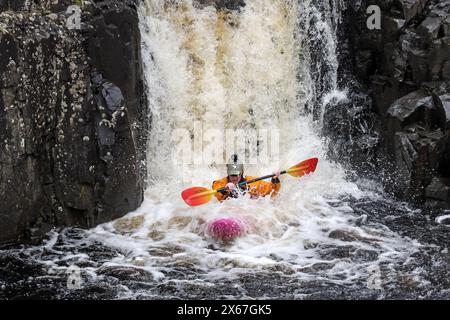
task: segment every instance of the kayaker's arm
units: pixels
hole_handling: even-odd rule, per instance
[[[217,192],[215,196],[219,201],[223,201],[227,199],[230,195],[230,193],[228,190],[224,189],[225,190],[220,190],[224,188],[228,182],[228,179],[225,178],[217,181],[215,181],[213,182],[212,187],[214,190],[219,190],[221,191]]]
[[[272,179],[271,184],[272,184],[272,188],[271,197],[274,198],[278,195],[278,193],[281,188],[281,183],[279,179],[280,178],[274,178],[276,179]]]
[[[230,193],[230,191],[226,190],[219,190],[218,192],[222,194],[224,196],[228,196]]]
[[[280,171],[277,171],[275,172],[276,176],[275,176],[271,179],[272,189],[271,197],[273,198],[276,197],[281,187],[281,183],[279,178],[280,174]]]

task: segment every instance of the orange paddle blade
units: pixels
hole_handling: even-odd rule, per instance
[[[287,170],[287,173],[295,177],[301,177],[305,175],[305,174],[309,174],[315,171],[317,166],[318,160],[318,158],[313,158],[306,160],[292,167]]]
[[[200,187],[192,187],[194,188],[187,189],[182,192],[182,197],[185,202],[190,206],[199,206],[208,203],[213,197],[217,192],[216,190],[212,190]]]

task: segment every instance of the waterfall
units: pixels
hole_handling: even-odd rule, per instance
[[[337,80],[336,25],[342,0],[330,5],[316,4],[312,1],[249,1],[241,11],[217,11],[213,6],[201,7],[190,1],[167,2],[146,0],[141,19],[144,60],[152,125],[148,146],[148,168],[150,181],[159,182],[172,180],[185,183],[204,183],[213,176],[218,176],[229,153],[236,148],[246,154],[263,154],[258,159],[246,157],[249,170],[256,173],[262,173],[275,167],[287,165],[301,157],[323,153],[323,147],[316,134],[311,116],[307,112],[317,105],[324,105],[327,95],[332,94],[337,90]],[[241,148],[227,139],[227,133],[233,130],[248,139]],[[263,151],[254,145],[266,146]]]

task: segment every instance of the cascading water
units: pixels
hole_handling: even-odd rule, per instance
[[[248,1],[240,11],[222,11],[210,6],[200,6],[190,0],[170,1],[146,0],[141,9],[142,54],[148,90],[148,102],[152,123],[147,146],[149,184],[142,207],[123,218],[88,231],[69,229],[53,234],[44,246],[24,249],[20,255],[31,257],[46,268],[45,281],[56,281],[74,266],[81,269],[84,290],[72,291],[65,289],[63,280],[59,296],[64,297],[165,298],[339,298],[344,294],[356,298],[389,296],[389,288],[399,284],[397,271],[403,265],[403,274],[423,287],[423,270],[413,264],[411,256],[421,248],[419,242],[402,237],[375,219],[377,209],[389,211],[393,206],[379,195],[377,190],[367,191],[346,180],[341,166],[327,160],[324,142],[318,135],[319,129],[308,110],[337,90],[337,61],[335,27],[343,1],[335,0],[319,8],[313,1],[273,0]],[[246,174],[259,176],[312,157],[321,158],[316,173],[302,178],[283,177],[281,194],[275,199],[251,199],[244,197],[219,204],[214,200],[205,206],[190,208],[181,200],[180,191],[191,186],[210,186],[213,180],[224,177],[227,150],[236,140],[227,141],[226,132],[236,133],[247,142],[247,155],[257,155],[256,160],[246,166]],[[230,215],[247,222],[248,233],[231,244],[216,243],[206,234],[206,221]],[[396,210],[410,215],[414,213],[397,205]]]

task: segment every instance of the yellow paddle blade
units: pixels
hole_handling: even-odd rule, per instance
[[[286,172],[292,176],[297,177],[301,177],[307,174],[313,173],[316,169],[318,161],[318,158],[313,158],[306,160],[288,169]]]
[[[213,197],[217,192],[216,190],[211,190],[206,188],[198,187],[194,187],[184,190],[182,193],[182,197],[185,202],[190,206],[199,206],[208,203]]]

